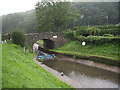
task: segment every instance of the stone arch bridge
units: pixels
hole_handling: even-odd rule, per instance
[[[51,49],[56,48],[65,44],[65,42],[66,44],[68,40],[65,39],[61,34],[62,33],[56,32],[46,32],[44,33],[35,33],[25,34],[26,40],[26,44],[32,46],[33,44],[34,43],[39,40],[43,40],[43,44],[44,48],[49,49]]]

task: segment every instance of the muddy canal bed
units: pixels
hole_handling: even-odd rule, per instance
[[[85,88],[118,88],[118,85],[120,85],[118,82],[118,73],[116,73],[109,71],[93,67],[90,67],[90,66],[78,63],[69,61],[67,60],[61,60],[57,59],[59,60],[55,59],[57,60],[47,60],[43,62],[46,65],[59,72],[63,72],[63,73],[71,78],[77,82],[78,82],[83,85],[87,87]]]

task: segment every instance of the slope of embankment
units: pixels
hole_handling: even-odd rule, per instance
[[[70,88],[70,86],[69,86],[63,82],[56,78],[51,74],[38,65],[33,61],[33,56],[35,55],[28,53],[24,53],[22,48],[16,45],[12,44],[5,43],[3,44],[2,45],[2,87],[5,88]]]

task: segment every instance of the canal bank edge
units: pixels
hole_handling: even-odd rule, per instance
[[[85,88],[85,86],[84,86],[81,84],[80,84],[77,82],[73,80],[67,76],[66,75],[62,76],[61,76],[60,72],[57,71],[49,67],[44,64],[42,64],[34,58],[33,60],[40,66],[44,68],[45,70],[49,72],[57,78],[71,86],[71,87],[76,88]]]
[[[120,68],[117,66],[109,66],[105,64],[92,61],[89,60],[77,59],[74,60],[74,59],[68,56],[60,55],[59,55],[57,59],[60,60],[64,60],[74,62],[81,64],[87,65],[88,66],[97,68],[109,71],[120,74],[119,70],[120,72]]]
[[[76,52],[65,51],[55,50],[50,50],[56,54],[59,54],[72,57],[76,59],[81,59],[88,60],[96,62],[105,64],[111,66],[116,66],[120,67],[120,60],[114,60],[110,57],[102,56],[89,54],[85,54]],[[119,59],[119,58],[118,57],[118,59]]]

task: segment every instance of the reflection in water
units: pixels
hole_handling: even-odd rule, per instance
[[[44,61],[44,65],[45,64],[50,67],[60,72],[64,72],[64,74],[75,80],[83,85],[84,85],[89,88],[118,88],[118,74],[108,71],[96,68],[95,68],[88,66],[80,64],[74,62],[66,61],[56,61],[58,60],[54,61],[56,60],[52,61],[51,60],[47,61]]]

